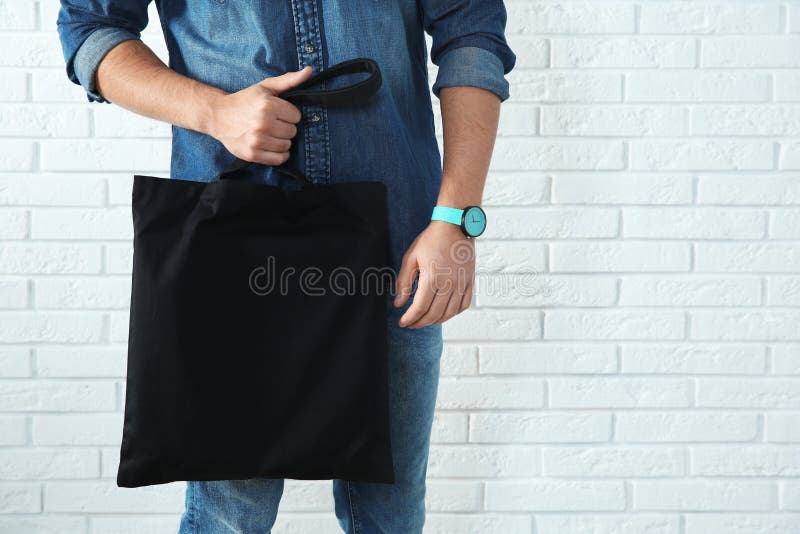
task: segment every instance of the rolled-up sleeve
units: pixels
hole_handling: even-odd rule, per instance
[[[505,32],[507,13],[502,0],[420,0],[425,30],[432,37],[431,59],[439,68],[432,90],[438,98],[441,88],[453,86],[473,86],[492,91],[503,101],[509,98],[509,85],[505,77],[514,67],[517,58],[506,41]]]
[[[142,30],[147,26],[148,20],[147,10],[150,0],[62,0],[57,19],[57,27],[66,64],[66,72],[70,81],[83,87],[89,102],[110,102],[97,92],[96,75],[99,64],[108,52],[123,41],[140,39]]]

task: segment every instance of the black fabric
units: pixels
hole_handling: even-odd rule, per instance
[[[117,483],[121,487],[136,487],[182,480],[220,480],[254,478],[333,479],[394,483],[388,409],[387,315],[391,282],[385,187],[381,182],[306,183],[294,190],[227,178],[229,172],[247,163],[239,160],[209,183],[134,175],[133,198],[134,250],[124,423]],[[379,71],[373,62],[361,59],[327,69],[302,87],[281,96],[298,103],[314,98],[329,105],[344,105],[362,100],[380,87]],[[309,89],[322,80],[342,72],[370,72],[370,78],[349,87],[328,92]]]

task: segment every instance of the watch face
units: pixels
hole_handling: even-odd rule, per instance
[[[465,209],[462,221],[462,225],[465,232],[471,237],[476,237],[482,234],[486,227],[486,216],[484,212],[480,207],[472,206]]]

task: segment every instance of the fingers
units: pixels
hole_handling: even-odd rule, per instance
[[[437,292],[430,306],[425,314],[421,316],[418,320],[408,325],[408,327],[414,329],[435,324],[443,321],[450,303],[453,300],[454,292],[451,291],[447,292]],[[460,296],[458,300],[460,301]]]
[[[295,105],[286,100],[273,96],[267,96],[267,104],[262,111],[279,120],[287,123],[296,124],[300,122],[302,118],[302,113]]]
[[[280,120],[276,120],[271,125],[269,133],[271,136],[279,139],[292,140],[297,134],[297,127],[287,122]]]
[[[408,299],[411,292],[414,280],[418,272],[418,266],[415,257],[411,254],[406,254],[402,260],[401,266],[396,279],[396,287],[394,303],[394,307],[402,307]]]
[[[264,164],[270,166],[275,166],[283,164],[288,160],[290,156],[289,152],[277,152],[254,148],[245,152],[241,157],[247,161]]]
[[[411,305],[401,317],[399,323],[400,327],[404,327],[414,323],[427,313],[435,297],[435,290],[429,273],[420,270],[420,274],[414,298]]]

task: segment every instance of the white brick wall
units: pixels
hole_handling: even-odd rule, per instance
[[[509,39],[518,55],[486,194],[491,226],[480,242],[479,285],[475,308],[449,323],[430,461],[427,534],[791,534],[800,530],[800,176],[800,2],[781,0],[509,0]],[[105,104],[87,104],[83,91],[67,82],[55,29],[57,0],[0,0],[0,533],[174,533],[183,504],[183,483],[129,491],[114,486],[123,401],[131,248],[129,202],[131,173],[168,171],[169,127]],[[277,534],[337,533],[329,483],[289,481],[282,504]],[[157,24],[151,24],[145,38],[165,58]]]

